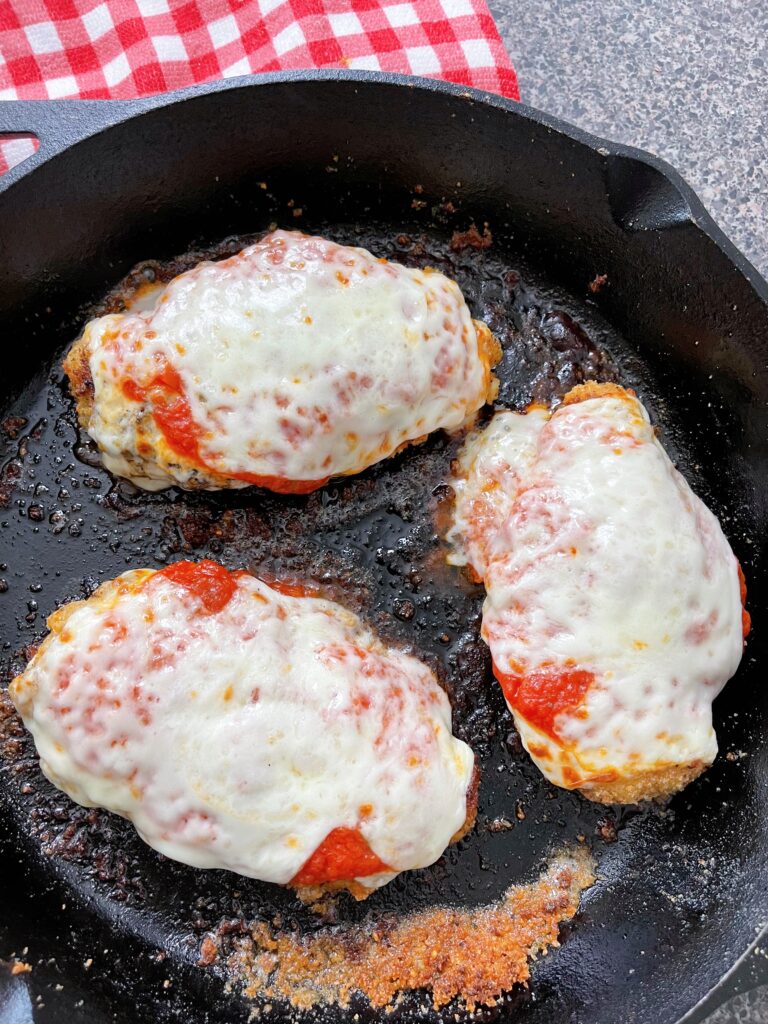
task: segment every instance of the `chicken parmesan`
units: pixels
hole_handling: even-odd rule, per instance
[[[202,263],[172,280],[154,299],[151,308],[104,316],[89,322],[64,361],[82,426],[98,444],[106,468],[150,491],[176,485],[189,489],[240,488],[255,484],[278,492],[307,493],[334,477],[357,473],[438,429],[456,429],[469,422],[498,388],[491,370],[500,357],[500,347],[484,323],[473,321],[458,285],[435,270],[407,268],[355,248],[295,232],[275,231],[227,260]]]
[[[170,858],[199,868],[221,868],[293,888],[345,887],[360,898],[405,870],[428,866],[473,823],[476,804],[475,760],[469,746],[452,736],[450,703],[431,670],[414,656],[384,644],[351,612],[300,587],[284,587],[206,561],[175,563],[159,571],[134,569],[103,585],[87,600],[63,606],[49,618],[50,633],[9,692],[36,744],[44,774],[80,805],[103,807],[131,820],[144,841]]]
[[[527,413],[498,412],[486,430],[468,439],[457,467],[451,562],[469,566],[486,587],[482,632],[492,654],[494,671],[528,752],[550,782],[603,802],[629,802],[672,795],[697,776],[716,758],[717,744],[712,722],[712,701],[738,667],[749,626],[742,572],[715,516],[691,490],[658,441],[647,414],[634,394],[616,385],[591,383],[574,388],[554,412],[533,406]]]

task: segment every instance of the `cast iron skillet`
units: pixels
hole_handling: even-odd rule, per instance
[[[400,879],[362,905],[339,904],[339,922],[451,901],[465,906],[493,900],[511,882],[535,877],[548,854],[582,835],[599,860],[599,879],[558,949],[536,964],[532,985],[479,1018],[540,1024],[693,1021],[705,1016],[705,998],[756,941],[767,914],[768,766],[764,738],[768,700],[763,683],[766,589],[764,532],[768,518],[768,287],[716,228],[684,181],[656,158],[599,140],[521,105],[450,85],[365,73],[313,72],[218,83],[137,102],[0,103],[0,130],[36,132],[40,152],[0,181],[0,324],[4,434],[0,486],[0,597],[3,683],[18,669],[52,609],[130,566],[155,565],[186,555],[313,577],[348,600],[385,633],[409,641],[438,668],[454,703],[456,730],[474,744],[483,767],[478,827],[433,868]],[[615,377],[636,387],[659,425],[664,442],[700,494],[720,515],[749,581],[754,628],[742,667],[715,706],[721,755],[713,769],[664,809],[601,809],[544,783],[523,752],[497,692],[477,633],[482,591],[443,565],[434,523],[446,494],[443,482],[458,441],[443,436],[310,498],[282,498],[255,490],[217,495],[142,495],[111,480],[77,430],[57,361],[90,310],[137,262],[213,248],[229,236],[258,234],[272,221],[355,241],[407,262],[436,264],[458,277],[476,314],[487,317],[505,345],[500,404],[519,408],[536,395],[552,399],[583,377]],[[246,1021],[252,1008],[218,969],[196,966],[201,935],[279,911],[290,926],[306,931],[319,925],[284,891],[219,872],[199,872],[164,860],[141,844],[124,821],[77,808],[46,784],[12,718],[3,725],[0,955],[15,953],[34,967],[29,974],[0,973],[0,1018],[51,1022]],[[447,240],[472,222],[493,232],[491,247],[451,249]],[[376,1019],[358,1004],[311,1014],[317,1020]],[[406,1000],[390,1019],[414,1020],[416,1000]],[[499,814],[515,825],[502,833],[486,827]],[[594,294],[587,287],[599,274],[608,278]],[[275,1020],[296,1019],[278,1005]]]

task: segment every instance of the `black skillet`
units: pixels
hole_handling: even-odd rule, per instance
[[[700,1003],[757,943],[768,912],[768,774],[764,672],[768,498],[768,287],[709,219],[691,190],[660,160],[592,137],[516,103],[445,84],[363,73],[313,72],[218,83],[136,102],[0,103],[0,130],[37,132],[41,150],[0,181],[0,318],[3,443],[0,473],[0,604],[2,684],[17,670],[51,610],[130,566],[155,566],[186,555],[317,579],[355,606],[383,632],[403,638],[437,666],[454,703],[455,729],[475,746],[483,768],[478,826],[433,868],[401,878],[362,905],[339,903],[339,922],[448,902],[469,906],[494,899],[512,882],[534,878],[549,854],[583,835],[599,861],[599,880],[557,949],[535,964],[532,985],[479,1018],[540,1024],[700,1021],[718,997]],[[604,809],[546,785],[523,753],[489,672],[477,625],[482,592],[443,564],[434,525],[447,496],[443,482],[458,441],[442,436],[307,499],[275,497],[256,490],[219,495],[143,494],[113,482],[78,431],[57,361],[87,315],[138,261],[152,259],[145,277],[179,268],[171,259],[192,250],[225,252],[274,222],[359,243],[403,261],[436,265],[459,278],[475,314],[487,318],[505,345],[500,404],[519,408],[534,396],[553,398],[584,377],[619,378],[637,388],[686,476],[720,516],[748,578],[754,627],[741,668],[714,708],[721,753],[714,768],[664,809]],[[0,967],[0,1020],[45,1022],[246,1021],[253,1007],[217,968],[196,965],[205,931],[281,912],[288,926],[306,932],[320,925],[283,890],[219,872],[201,872],[168,862],[141,844],[125,821],[73,806],[41,779],[31,748],[8,718],[1,733],[0,956],[15,954],[34,969],[17,976]],[[309,1015],[313,1020],[379,1020],[359,1002],[345,1013],[333,1008]],[[473,223],[492,232],[492,245],[474,248],[455,235]],[[415,1020],[424,1000],[411,996],[387,1020]],[[506,832],[486,827],[499,814],[515,822]],[[277,1004],[274,1020],[297,1019]]]

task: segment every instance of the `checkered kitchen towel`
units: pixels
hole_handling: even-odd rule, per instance
[[[70,98],[129,98],[180,88],[204,81],[259,72],[316,67],[371,69],[437,77],[519,98],[515,73],[484,0],[101,0],[0,0],[0,100]],[[36,144],[29,137],[0,137],[0,174],[33,152]]]

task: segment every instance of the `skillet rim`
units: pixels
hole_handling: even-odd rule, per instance
[[[133,99],[111,99],[7,100],[0,103],[0,134],[30,132],[40,141],[38,150],[0,178],[0,197],[48,161],[89,138],[150,111],[188,101],[200,96],[272,84],[296,84],[328,81],[390,86],[448,95],[465,102],[494,108],[544,127],[594,151],[604,158],[611,156],[623,157],[638,165],[649,167],[661,174],[678,194],[684,205],[686,216],[676,221],[674,227],[691,224],[706,235],[745,278],[764,306],[768,307],[768,281],[716,223],[693,188],[671,164],[649,151],[605,138],[532,106],[494,93],[447,81],[397,73],[342,69],[310,69],[305,70],[270,72],[200,83],[190,87]],[[650,230],[669,230],[669,226]]]

